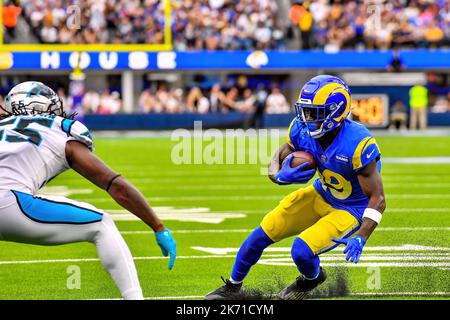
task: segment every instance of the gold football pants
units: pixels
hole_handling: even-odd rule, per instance
[[[275,242],[296,235],[306,242],[307,244],[316,255],[333,249],[337,244],[332,241],[333,238],[341,238],[350,236],[359,229],[359,223],[357,219],[347,211],[334,208],[323,199],[313,186],[309,186],[293,192],[280,201],[279,205],[266,215],[261,222],[261,226],[268,236]]]

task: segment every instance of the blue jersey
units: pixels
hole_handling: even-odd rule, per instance
[[[351,120],[346,120],[341,124],[341,128],[332,143],[324,151],[318,141],[310,137],[305,126],[296,118],[291,123],[287,135],[287,142],[294,151],[305,151],[313,155],[317,166],[319,178],[315,180],[313,184],[318,193],[323,197],[325,201],[335,208],[349,211],[353,215],[361,222],[363,213],[368,204],[368,198],[364,193],[359,183],[357,176],[358,172],[372,161],[376,159],[378,171],[381,170],[380,152],[375,139],[366,127]]]

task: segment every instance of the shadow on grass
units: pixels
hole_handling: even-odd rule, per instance
[[[309,293],[304,299],[318,299],[335,298],[349,296],[350,292],[347,279],[347,269],[338,267],[331,270],[333,272],[328,272],[328,279],[321,285]],[[278,293],[290,284],[283,281],[280,276],[276,276],[270,281],[266,282],[266,284],[260,288],[245,288],[242,293],[236,297],[236,300],[278,300]]]

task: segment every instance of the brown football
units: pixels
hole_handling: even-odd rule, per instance
[[[316,169],[316,164],[314,158],[310,153],[303,151],[295,151],[297,152],[293,152],[294,157],[291,162],[291,167],[293,168],[297,167],[306,162],[308,162],[311,164],[305,169]],[[287,157],[283,160],[283,165],[285,161]]]

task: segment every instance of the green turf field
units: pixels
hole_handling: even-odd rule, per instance
[[[70,198],[91,203],[114,214],[118,225],[134,256],[145,297],[153,299],[199,299],[208,292],[222,284],[220,276],[228,277],[238,248],[249,233],[282,198],[297,187],[274,185],[260,173],[262,165],[173,165],[171,159],[171,151],[175,143],[168,138],[137,138],[111,139],[96,139],[96,152],[113,168],[127,177],[140,188],[173,232],[178,244],[178,258],[172,271],[167,270],[168,259],[162,257],[153,235],[143,223],[134,220],[109,198],[107,194],[73,172],[65,173],[51,182],[45,191],[54,194],[68,194]],[[386,298],[405,299],[450,298],[450,163],[395,163],[387,161],[392,158],[431,157],[450,156],[450,137],[401,137],[383,136],[377,138],[383,156],[389,158],[383,166],[382,172],[387,200],[387,210],[379,227],[368,242],[357,267],[346,262],[341,247],[321,256],[322,262],[330,278],[308,298],[339,297],[346,299]],[[120,294],[96,257],[95,246],[86,243],[49,247],[0,242],[0,299],[93,299],[120,298]],[[289,247],[294,239],[288,239],[271,247],[249,274],[246,283],[247,288],[265,294],[275,293],[298,275],[291,260]],[[70,287],[73,268],[80,271],[81,284],[79,289]]]

